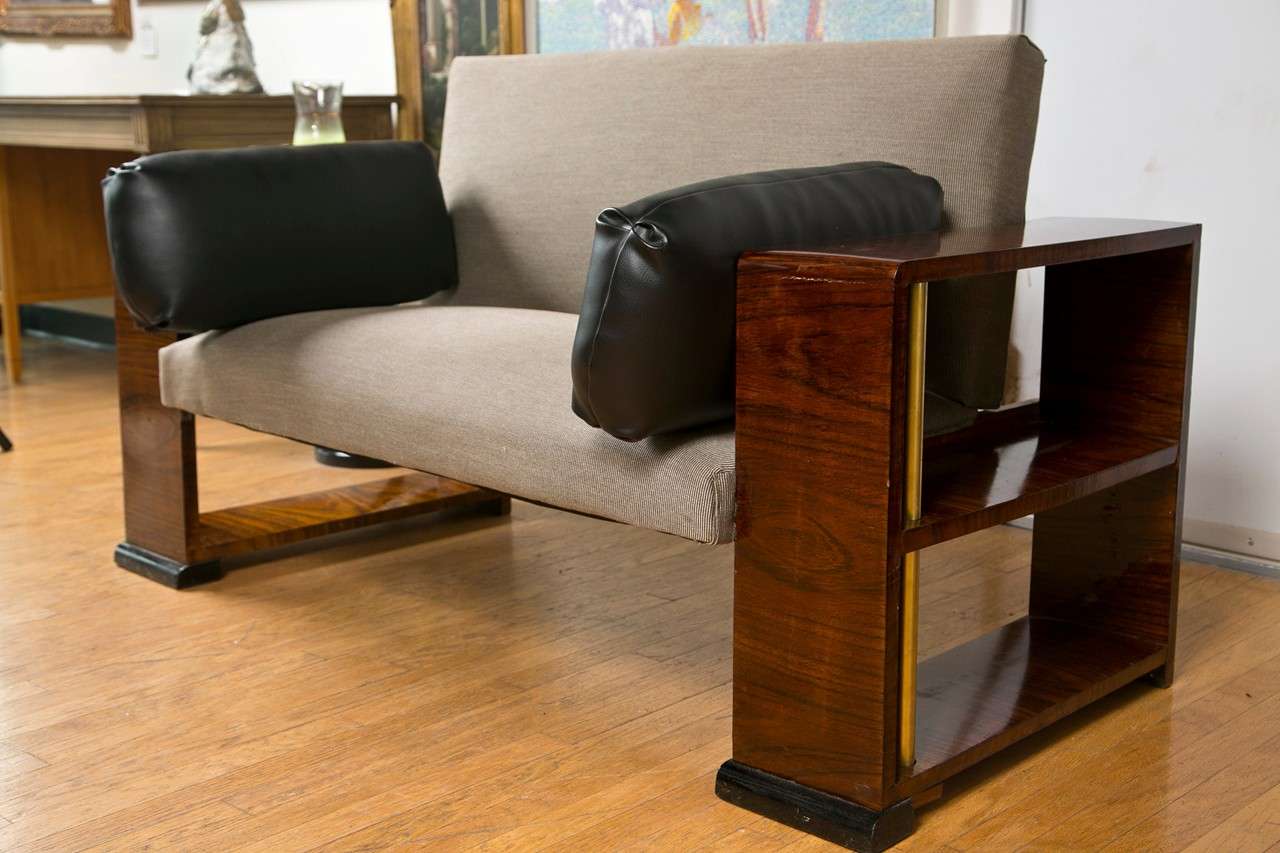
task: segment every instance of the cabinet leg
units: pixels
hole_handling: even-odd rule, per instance
[[[17,384],[21,379],[22,365],[21,356],[21,332],[18,307],[12,285],[2,280],[4,275],[0,275],[0,326],[3,332],[4,354],[6,373],[10,384]],[[8,248],[0,242],[0,253]]]

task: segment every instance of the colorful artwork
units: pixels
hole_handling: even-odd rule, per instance
[[[854,41],[929,37],[933,35],[934,0],[699,0],[531,0],[537,16],[538,52],[569,52],[689,44],[720,45],[812,41]]]

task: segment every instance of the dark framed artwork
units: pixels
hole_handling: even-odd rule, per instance
[[[393,0],[392,15],[396,49],[397,80],[401,103],[400,137],[419,138],[439,150],[449,69],[454,57],[524,52],[525,0]]]

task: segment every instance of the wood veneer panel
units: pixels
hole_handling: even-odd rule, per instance
[[[178,339],[176,334],[141,331],[117,296],[115,305],[118,380],[123,470],[125,541],[181,563],[188,563],[189,536],[198,516],[194,420],[190,414],[166,407],[160,401],[158,349]]]
[[[1177,585],[1178,550],[1173,539],[1178,467],[1173,465],[1036,516],[1033,540],[1030,611],[1033,615],[1138,638],[1161,648],[1172,645],[1173,594]]]
[[[1200,225],[1138,220],[1094,218],[1045,218],[1012,225],[912,234],[865,242],[834,244],[805,251],[782,251],[747,254],[753,260],[771,259],[786,265],[804,264],[817,271],[824,267],[846,267],[854,261],[868,268],[893,271],[897,281],[905,283],[982,275],[1103,258],[1183,246],[1199,241]]]
[[[1099,428],[1143,433],[1173,443],[1182,442],[1189,386],[1194,305],[1194,272],[1198,241],[1166,250],[1116,258],[1066,264],[1046,269],[1041,394],[1041,414],[1048,420],[1073,421]]]
[[[885,807],[895,771],[899,629],[899,555],[889,533],[900,525],[904,421],[906,289],[887,279],[859,278],[816,280],[799,271],[743,260],[739,267],[736,382],[737,530],[734,595],[734,759],[742,764],[828,792],[877,810]]]
[[[122,98],[0,98],[0,145],[35,146],[48,148],[95,149],[142,151],[141,128],[135,117],[136,99]]]
[[[114,284],[106,238],[105,221],[100,183],[108,168],[132,156],[126,151],[65,150],[16,146],[6,148],[4,177],[10,200],[12,242],[5,250],[10,254],[16,291],[20,304],[110,294]]]
[[[905,793],[925,789],[1158,667],[1163,661],[1163,649],[1146,642],[1051,620],[1024,617],[970,642],[921,663],[919,672],[918,759],[914,772],[900,786]]]
[[[205,513],[199,516],[195,539],[195,560],[205,560],[275,547],[329,534],[487,500],[502,500],[502,496],[479,487],[428,474],[410,474],[371,482]]]
[[[172,96],[145,95],[128,97],[68,97],[0,98],[0,144],[36,146],[47,148],[98,149],[152,153],[186,147],[198,148],[287,143],[292,133],[294,110],[291,95]],[[351,96],[344,99],[344,123],[349,140],[392,138],[390,107],[399,100],[392,96]]]
[[[1188,245],[1106,260],[1067,264],[1046,270],[1045,322],[1041,409],[1045,417],[1114,434],[1138,434],[1185,447],[1191,371],[1199,229]],[[1138,637],[1168,648],[1161,683],[1171,681],[1175,639],[1185,453],[1180,453],[1177,464],[1115,486],[1094,496],[1036,515],[1030,612],[1083,626]]]

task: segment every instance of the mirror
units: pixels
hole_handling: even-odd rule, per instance
[[[130,0],[0,0],[0,34],[8,35],[101,37],[128,38],[132,36],[131,27]]]

